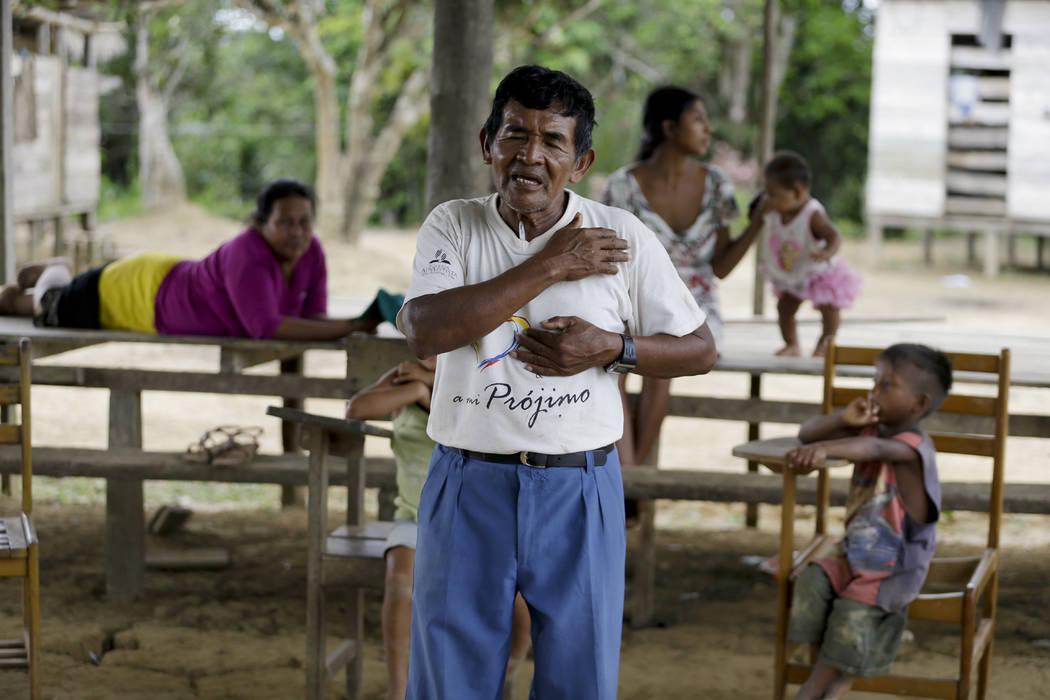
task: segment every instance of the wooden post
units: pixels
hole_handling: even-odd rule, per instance
[[[774,700],[783,700],[786,688],[787,634],[789,598],[791,594],[790,575],[793,567],[794,551],[794,510],[796,499],[796,474],[785,466],[782,470],[783,491],[777,578],[777,612],[775,645]]]
[[[761,114],[758,138],[758,153],[759,167],[763,167],[773,154],[774,148],[777,98],[777,84],[774,76],[777,29],[779,19],[778,0],[765,0],[763,32],[763,63],[761,83]],[[753,314],[760,317],[764,311],[764,284],[760,270],[764,254],[761,244],[756,246],[753,292]]]
[[[428,211],[438,204],[451,199],[478,196],[489,192],[489,174],[481,159],[478,135],[488,113],[493,59],[493,0],[436,0],[434,11],[434,42],[430,89],[431,119],[427,148],[426,203]]]
[[[297,424],[281,421],[282,450],[285,454],[298,452],[299,433],[300,429]],[[296,507],[302,507],[305,501],[302,487],[286,486],[281,486],[281,508]],[[280,362],[280,374],[290,374],[303,375],[303,357],[301,356],[285,359]],[[290,397],[282,397],[282,405],[288,408],[303,409],[303,399]]]
[[[11,0],[0,0],[0,72],[0,239],[0,283],[6,283],[14,280],[15,267],[13,207],[12,191],[13,107],[12,63],[13,45]]]
[[[108,478],[106,508],[107,594],[111,600],[126,601],[136,597],[143,591],[145,564],[145,531],[142,479],[126,478]],[[110,397],[108,444],[110,448],[142,448],[141,408],[141,393],[136,391],[111,390]]]
[[[327,510],[328,472],[326,462],[329,438],[326,429],[310,425],[309,430],[308,519],[307,548],[307,634],[306,665],[306,697],[310,700],[319,700],[324,697],[327,675],[325,662],[324,597],[322,574],[322,563],[327,525]]]
[[[999,231],[993,229],[985,230],[984,276],[992,278],[997,276],[999,269]]]
[[[753,399],[760,400],[761,390],[761,374],[757,373],[749,374],[749,396]],[[758,503],[747,503],[746,508],[745,525],[749,528],[755,528],[758,524]],[[760,422],[748,422],[748,440],[751,441],[760,439]],[[747,465],[747,471],[750,473],[757,473],[759,465],[755,460],[748,460]]]

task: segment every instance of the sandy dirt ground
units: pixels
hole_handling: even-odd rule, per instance
[[[167,538],[149,538],[149,548],[225,547],[233,564],[219,571],[149,572],[145,596],[131,604],[108,602],[104,595],[104,481],[43,479],[37,489],[36,519],[41,541],[44,688],[46,698],[294,698],[303,696],[305,602],[305,518],[302,510],[279,511],[276,488],[147,484],[147,509],[175,500],[195,510],[184,530]],[[773,580],[756,570],[755,561],[776,551],[777,507],[761,507],[759,529],[743,529],[743,507],[734,505],[660,502],[658,519],[657,626],[623,633],[620,698],[768,698],[772,687]],[[936,266],[922,267],[918,243],[890,244],[876,267],[860,242],[847,242],[846,255],[866,274],[865,294],[849,317],[931,316],[936,327],[973,329],[975,335],[1019,333],[1050,339],[1050,320],[1044,312],[1048,273],[1007,273],[992,281],[964,268],[962,239],[938,241]],[[1007,516],[1004,520],[1004,552],[991,698],[1045,698],[1050,687],[1050,516]],[[262,416],[271,399],[155,392],[143,397],[146,448],[180,450],[210,426],[232,423],[264,425],[263,451],[279,450],[279,429]],[[331,295],[363,300],[379,286],[404,290],[415,241],[411,231],[370,231],[358,246],[327,241]],[[123,251],[157,249],[200,255],[239,230],[238,223],[188,207],[102,226],[101,232]],[[40,444],[104,447],[106,431],[106,391],[34,388],[34,440]],[[669,421],[661,443],[661,464],[677,467],[739,469],[728,449],[745,438],[744,428],[719,421]],[[85,349],[59,361],[190,369],[213,366],[217,357],[208,350],[134,345]],[[896,664],[901,671],[950,672],[956,634],[915,624]],[[1050,482],[1050,439],[1009,439],[1007,479]],[[379,626],[379,593],[372,593],[366,611],[365,698],[385,697]],[[971,552],[980,547],[986,522],[977,514],[951,513],[940,525],[941,552]],[[750,315],[752,262],[748,257],[722,287],[727,317]],[[747,389],[741,376],[718,374],[680,381],[676,390],[717,395],[739,395]],[[766,397],[816,396],[820,382],[803,378],[782,378],[766,383]],[[0,581],[0,637],[12,636],[19,612],[16,588]],[[1044,412],[1050,389],[1012,391],[1013,411]],[[0,674],[0,699],[26,697],[23,675],[6,671]],[[339,353],[322,354],[308,363],[307,373],[338,375],[342,369]],[[980,468],[967,462],[945,462],[942,478],[976,478]],[[313,401],[308,408],[338,415],[339,401]],[[526,698],[530,666],[521,669],[515,697]],[[0,496],[0,513],[14,510],[16,498]],[[329,698],[342,697],[341,675],[329,687]],[[817,326],[803,325],[803,342],[815,341]],[[379,454],[385,446],[369,443],[368,450]]]

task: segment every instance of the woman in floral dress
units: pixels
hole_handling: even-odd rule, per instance
[[[674,86],[655,89],[647,98],[643,118],[643,138],[637,161],[614,172],[609,178],[602,201],[630,211],[641,219],[663,244],[680,275],[707,316],[707,323],[720,350],[723,328],[717,281],[732,272],[760,231],[764,204],[760,201],[746,230],[734,240],[729,234],[729,223],[739,215],[731,182],[721,170],[698,160],[707,150],[712,133],[703,102],[696,93]],[[658,439],[660,427],[667,411],[671,380],[645,377],[636,413],[626,412],[624,436],[618,446],[623,464],[643,464]]]

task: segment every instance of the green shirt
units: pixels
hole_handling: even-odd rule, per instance
[[[397,465],[396,474],[398,493],[395,503],[397,507],[395,518],[399,519],[410,518],[416,521],[421,492],[427,473],[431,457],[435,444],[426,433],[429,414],[417,404],[413,403],[401,410],[393,420],[393,434],[391,445]]]

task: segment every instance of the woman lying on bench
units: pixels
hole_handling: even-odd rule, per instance
[[[381,321],[392,319],[400,306],[397,296],[381,291],[366,313],[355,319],[328,319],[325,257],[319,239],[312,235],[316,198],[312,187],[294,180],[276,180],[261,189],[249,228],[200,260],[188,260],[174,254],[140,253],[72,276],[69,260],[57,259],[28,265],[19,271],[17,283],[0,289],[0,314],[34,317],[34,325],[134,331],[172,335],[196,335],[307,340],[332,340],[356,331],[372,333]]]

